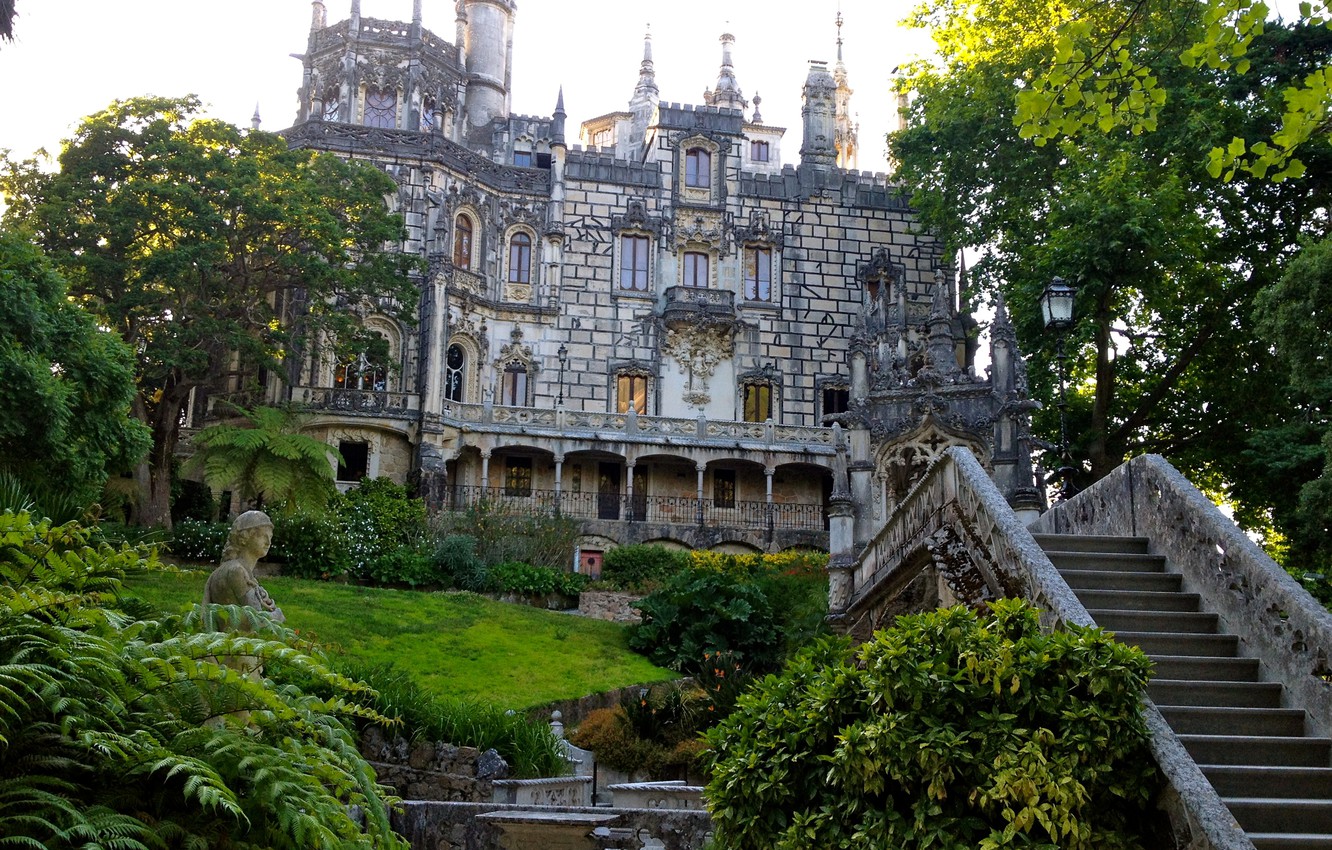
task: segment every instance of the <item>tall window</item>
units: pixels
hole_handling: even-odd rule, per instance
[[[445,396],[448,401],[463,402],[466,358],[465,353],[461,346],[454,344],[449,346],[446,356]]]
[[[396,126],[396,90],[388,89],[368,88],[365,97],[364,122],[365,126],[391,129]]]
[[[323,116],[323,120],[329,122],[339,122],[340,112],[339,92],[335,87],[326,92],[324,99]]]
[[[470,269],[471,265],[473,230],[470,218],[465,215],[458,215],[455,220],[453,251],[453,263],[455,267],[462,269]]]
[[[768,162],[770,157],[770,147],[769,142],[756,140],[751,142],[751,160],[757,162]]]
[[[619,413],[626,413],[632,410],[641,415],[647,415],[647,376],[623,374],[617,378],[617,407]]]
[[[752,247],[744,249],[744,297],[748,300],[771,301],[771,275],[772,253],[770,248],[760,247]]]
[[[685,185],[694,188],[706,188],[710,186],[711,170],[711,153],[703,148],[691,148],[686,152],[685,163]]]
[[[772,417],[772,386],[764,381],[744,384],[743,405],[743,420],[750,422],[764,422]]]
[[[736,474],[734,470],[717,469],[713,471],[714,494],[714,506],[718,508],[734,508],[736,501]]]
[[[508,281],[512,283],[530,283],[531,269],[532,239],[527,233],[517,232],[510,238]]]
[[[689,287],[707,287],[709,283],[709,255],[699,252],[686,252],[683,256],[683,285]]]
[[[336,475],[336,480],[343,482],[357,482],[368,476],[369,443],[362,441],[353,441],[341,440],[338,445],[338,451],[341,456]]]
[[[338,389],[354,390],[372,392],[382,392],[387,390],[387,370],[378,357],[363,352],[340,365],[334,376],[334,386]]]
[[[527,497],[531,495],[532,489],[532,462],[530,458],[518,457],[506,459],[506,472],[504,492],[506,496]]]
[[[644,291],[648,290],[648,251],[649,241],[646,236],[636,235],[623,235],[621,239],[620,287],[625,290]]]
[[[513,363],[507,366],[504,371],[501,389],[501,403],[510,406],[527,406],[527,383],[528,375],[525,365]]]

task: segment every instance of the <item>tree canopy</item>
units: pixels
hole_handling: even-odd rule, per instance
[[[128,415],[135,389],[132,353],[117,335],[98,328],[94,317],[66,298],[66,283],[37,248],[17,233],[0,231],[0,387],[0,468],[16,476],[29,493],[68,497],[83,506],[97,498],[109,474],[126,471],[146,453],[150,442],[147,429]]]
[[[1329,200],[1332,148],[1307,141],[1296,153],[1315,168],[1279,183],[1244,172],[1225,183],[1209,174],[1206,151],[1234,137],[1257,138],[1280,126],[1284,108],[1281,91],[1332,56],[1332,32],[1307,25],[1269,25],[1246,46],[1247,70],[1160,63],[1152,90],[1160,92],[1154,128],[1093,123],[1041,146],[1024,137],[1016,98],[1045,67],[1062,15],[1126,13],[1128,6],[1077,2],[1057,14],[1042,0],[982,4],[936,0],[918,10],[915,21],[934,25],[940,59],[911,68],[911,127],[890,139],[902,181],[913,190],[922,217],[955,251],[970,245],[969,291],[974,298],[1004,292],[1030,363],[1034,395],[1049,400],[1055,380],[1053,334],[1044,333],[1035,306],[1040,290],[1056,274],[1078,284],[1077,323],[1069,335],[1072,394],[1068,413],[1075,457],[1087,458],[1086,478],[1099,478],[1132,453],[1162,452],[1202,484],[1220,490],[1247,474],[1246,447],[1252,432],[1287,421],[1293,407],[1271,345],[1255,327],[1251,306],[1257,293],[1275,282],[1304,235],[1321,232]],[[1147,62],[1202,36],[1179,25],[1204,14],[1203,2],[1135,18],[1121,45],[1131,62]],[[1058,433],[1054,409],[1037,415],[1038,432]]]
[[[367,305],[407,318],[415,306],[414,260],[387,247],[401,245],[402,219],[388,211],[384,199],[397,190],[392,177],[368,164],[287,147],[281,137],[202,118],[199,100],[147,97],[120,101],[84,120],[58,156],[59,171],[46,173],[35,160],[0,162],[0,189],[10,205],[3,223],[29,229],[69,280],[71,292],[137,353],[135,416],[152,428],[153,448],[138,474],[143,522],[167,525],[171,463],[184,410],[193,390],[257,389],[266,370],[276,371],[306,339],[353,347],[358,325],[356,310]]]

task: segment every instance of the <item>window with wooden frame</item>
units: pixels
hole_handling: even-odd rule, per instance
[[[471,220],[467,215],[460,214],[455,219],[453,250],[453,264],[457,269],[471,269],[471,264],[473,237],[473,228]]]
[[[744,249],[743,255],[744,259],[743,275],[744,299],[752,301],[770,301],[772,297],[772,249],[764,246],[751,246]]]
[[[755,140],[751,141],[750,150],[751,160],[755,162],[768,162],[770,158],[770,143],[766,141]]]
[[[749,422],[765,422],[772,417],[772,384],[765,382],[748,382],[743,385],[743,420]]]
[[[715,469],[713,472],[714,508],[734,508],[736,504],[736,474],[735,470]]]
[[[504,495],[515,497],[528,497],[532,495],[532,458],[520,457],[513,457],[506,460]]]
[[[517,232],[511,236],[509,244],[509,254],[508,283],[531,283],[532,239],[527,233]]]
[[[526,367],[519,363],[511,363],[506,366],[503,374],[501,388],[501,404],[512,406],[527,406],[528,382],[528,373]]]
[[[687,150],[685,156],[685,186],[692,188],[708,188],[711,184],[711,152],[703,148],[695,147]]]
[[[649,240],[647,236],[632,234],[621,235],[620,280],[620,289],[644,292],[648,290],[649,278]]]
[[[705,253],[692,251],[683,253],[682,260],[682,284],[687,287],[704,288],[708,287],[710,282],[709,273],[709,256]]]
[[[627,413],[631,410],[640,415],[647,415],[647,400],[648,380],[647,376],[636,374],[620,374],[617,378],[617,409],[619,413]]]

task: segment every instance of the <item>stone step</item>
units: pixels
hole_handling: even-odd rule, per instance
[[[1147,690],[1149,697],[1159,706],[1219,706],[1261,708],[1279,708],[1281,702],[1282,688],[1280,684],[1261,682],[1207,681],[1154,678],[1149,682]]]
[[[1088,609],[1098,626],[1111,631],[1182,632],[1186,633],[1217,634],[1219,617],[1212,613],[1166,611],[1132,611],[1117,609]]]
[[[1286,830],[1297,829],[1303,833],[1332,834],[1332,800],[1280,798],[1242,798],[1222,797],[1225,803],[1242,827],[1247,831],[1267,833],[1276,833]]]
[[[1199,594],[1178,592],[1164,592],[1073,588],[1075,594],[1087,609],[1102,609],[1198,612],[1200,605]]]
[[[1332,767],[1289,767],[1226,765],[1201,765],[1201,769],[1218,794],[1225,797],[1309,798],[1332,798]]]
[[[1094,570],[1162,573],[1165,569],[1165,556],[1155,555],[1106,552],[1076,551],[1069,552],[1046,550],[1047,556],[1057,569],[1086,570]]]
[[[1332,761],[1332,738],[1182,734],[1178,736],[1197,764],[1308,767],[1327,767]]]
[[[1082,589],[1100,590],[1162,592],[1180,592],[1183,577],[1178,574],[1159,572],[1133,572],[1106,570],[1061,569],[1060,573],[1075,592]]]
[[[1296,833],[1265,833],[1249,832],[1246,837],[1254,844],[1256,850],[1332,850],[1332,835],[1326,834]]]
[[[1072,551],[1117,552],[1135,554],[1147,554],[1149,550],[1149,540],[1145,537],[1126,537],[1066,534],[1036,534],[1032,536],[1045,551]]]
[[[1234,707],[1230,706],[1158,705],[1159,710],[1176,734],[1265,736],[1274,737],[1299,737],[1305,734],[1306,715],[1304,709]]]
[[[1195,634],[1164,632],[1119,631],[1114,634],[1122,642],[1139,647],[1150,656],[1163,655],[1182,655],[1220,657],[1232,657],[1238,654],[1238,639],[1235,635],[1215,634]]]
[[[1259,675],[1259,662],[1253,658],[1189,656],[1154,654],[1150,657],[1154,664],[1154,675],[1163,679],[1215,682],[1257,682]]]

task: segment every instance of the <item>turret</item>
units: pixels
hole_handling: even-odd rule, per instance
[[[836,164],[841,168],[852,169],[857,168],[858,152],[858,128],[852,120],[850,109],[850,99],[853,91],[849,85],[847,71],[843,62],[841,30],[843,19],[839,10],[836,21],[838,33],[836,43],[837,49],[837,60],[833,73],[833,78],[836,85],[835,96],[835,133],[834,144],[837,156]]]
[[[704,103],[710,106],[732,108],[742,110],[746,109],[748,104],[744,98],[736,79],[731,52],[735,39],[731,33],[724,33],[720,38],[722,49],[722,61],[715,89],[704,91]]]
[[[463,0],[466,19],[465,38],[462,48],[468,79],[465,114],[468,132],[489,126],[494,119],[509,115],[509,98],[511,75],[511,51],[515,6],[512,0]]]
[[[327,13],[325,5],[321,0],[313,0],[312,5],[312,13],[311,30],[316,31],[327,27]]]
[[[635,149],[641,146],[646,134],[648,125],[659,101],[659,89],[655,81],[655,69],[652,52],[650,27],[644,37],[643,57],[640,66],[639,78],[629,103],[631,118],[628,142]]]
[[[828,70],[826,62],[812,60],[802,94],[803,141],[800,150],[801,166],[822,170],[830,169],[836,165],[837,152],[835,146],[835,106],[836,84]]]

